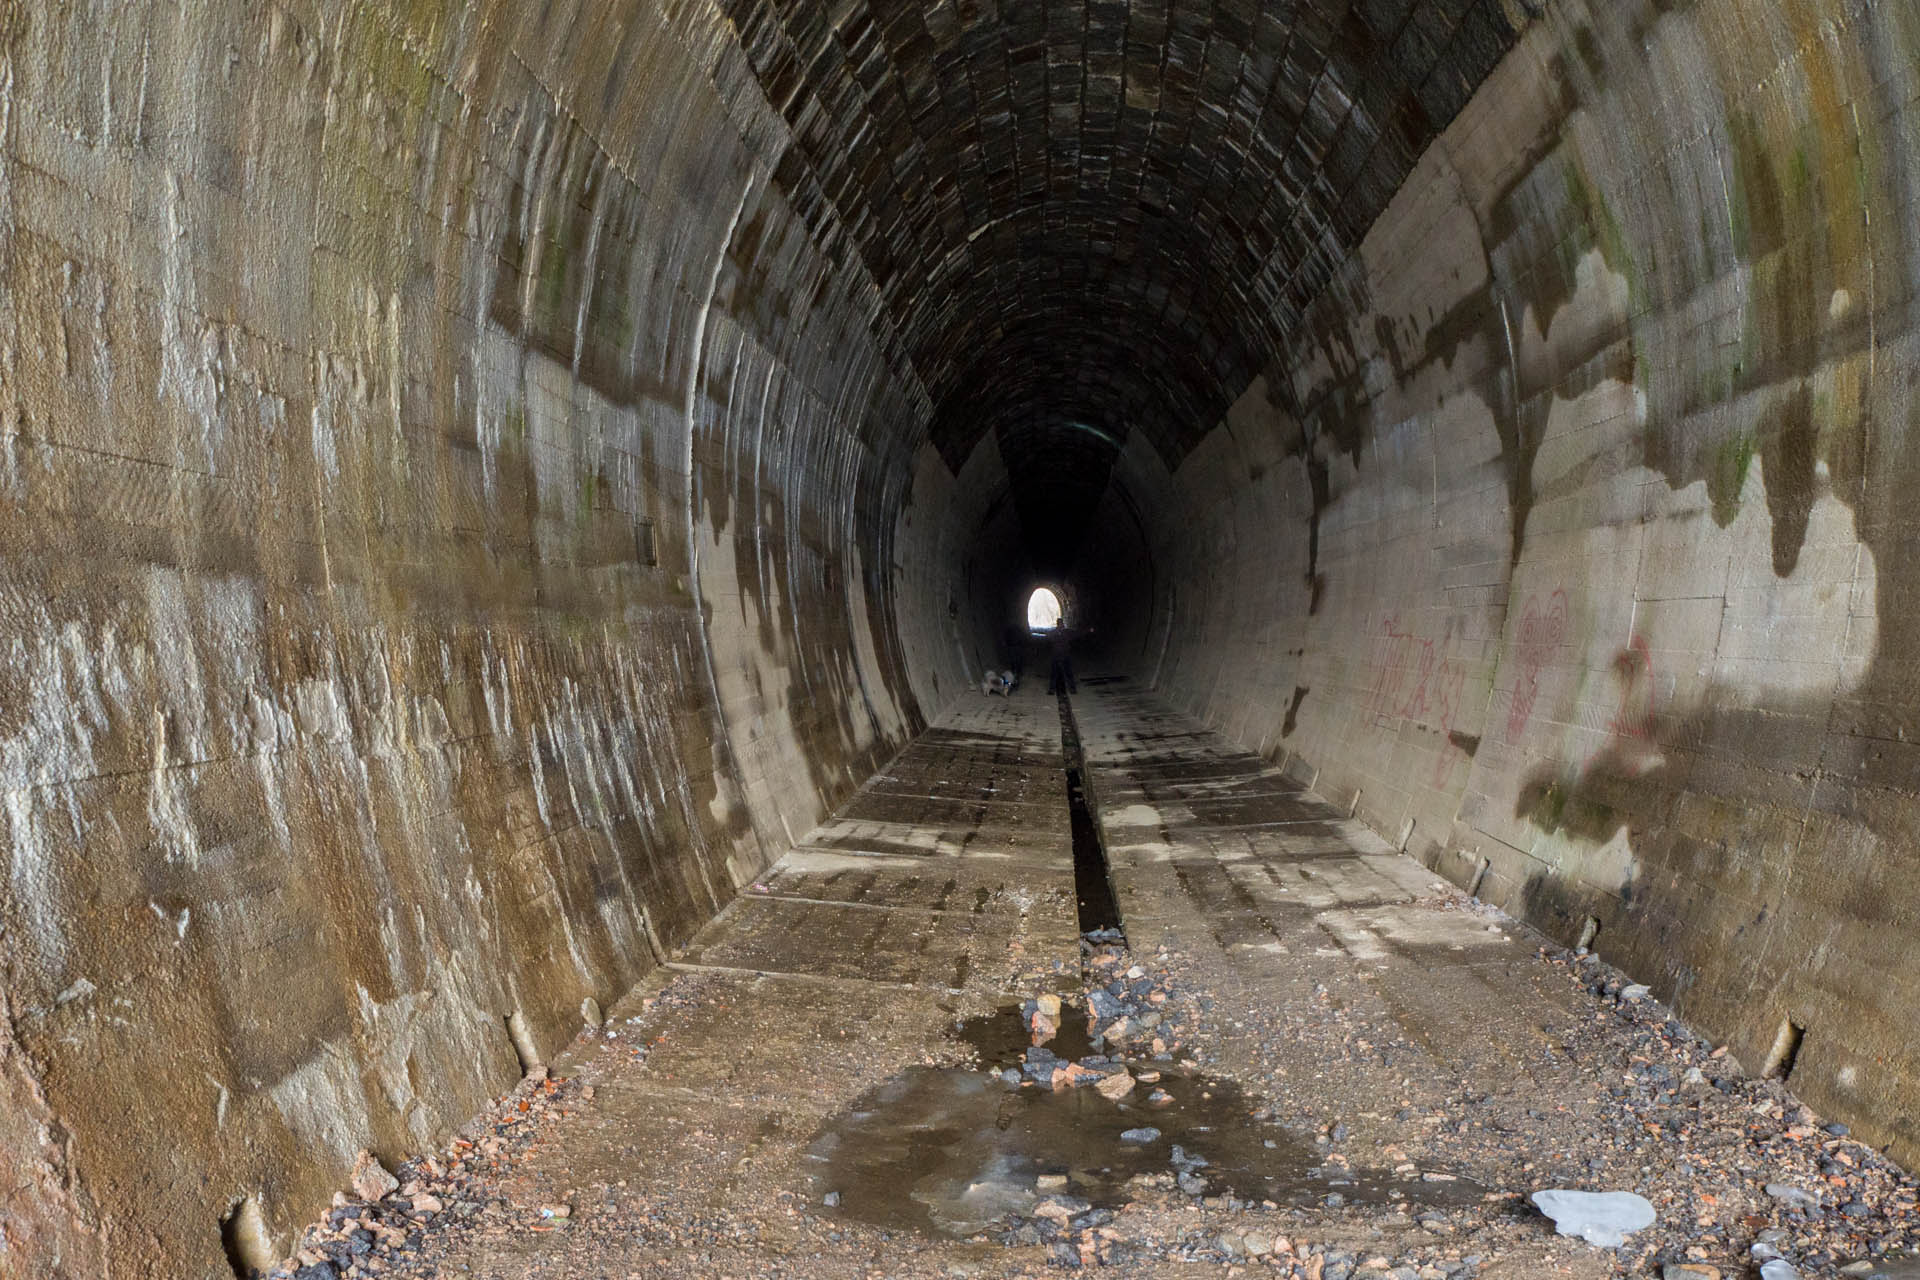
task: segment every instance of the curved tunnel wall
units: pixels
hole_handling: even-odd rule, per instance
[[[1118,480],[1157,500],[1158,556],[1181,593],[1160,687],[1180,704],[1287,766],[1446,874],[1570,943],[1594,917],[1599,953],[1639,976],[1758,1071],[1787,1022],[1806,1034],[1791,1079],[1800,1095],[1909,1162],[1920,1157],[1920,975],[1907,944],[1916,908],[1914,719],[1920,700],[1913,622],[1915,287],[1920,271],[1913,179],[1920,170],[1920,22],[1910,5],[1553,4],[1416,168],[1280,358],[1171,474],[1140,457]]]
[[[249,1195],[282,1235],[323,1203],[361,1144],[391,1156],[432,1144],[577,1026],[580,998],[620,992],[995,661],[996,631],[1060,546],[1029,547],[1021,513],[1059,488],[1093,516],[1069,582],[1115,663],[1312,780],[1433,863],[1565,937],[1595,915],[1602,948],[1757,1063],[1784,1017],[1808,1028],[1795,1086],[1913,1160],[1915,968],[1902,952],[1913,812],[1904,532],[1912,332],[1915,19],[1888,4],[1620,4],[1298,4],[1145,4],[1135,25],[1021,26],[949,122],[983,156],[952,191],[929,159],[937,117],[921,31],[859,19],[822,36],[806,7],[666,3],[113,6],[0,4],[0,567],[0,755],[8,822],[0,1127],[8,1249],[85,1274],[218,1274],[218,1216]],[[971,134],[968,121],[1045,121],[1061,84],[1111,157],[1170,111],[1201,121],[1136,169],[1080,162],[1041,132]],[[1177,254],[1119,271],[1188,188],[1210,200],[1201,273]],[[1084,181],[1126,172],[1146,213],[1089,217],[1102,260],[1073,264]],[[976,41],[986,7],[932,4],[924,35]],[[1399,31],[1393,59],[1321,54],[1352,26]],[[1049,209],[1009,156],[1074,178]],[[1363,85],[1394,127],[1367,129],[1342,87]],[[1297,100],[1276,67],[1318,68]],[[1059,320],[1098,339],[1051,351]],[[1294,151],[1260,151],[1295,111]]]
[[[0,538],[4,539],[0,745],[7,841],[0,1038],[1,1260],[70,1276],[222,1274],[219,1217],[251,1195],[279,1244],[325,1203],[362,1145],[389,1159],[430,1147],[579,1027],[581,999],[618,996],[922,725],[893,624],[892,528],[929,410],[892,352],[866,276],[769,181],[789,138],[748,73],[728,24],[707,5],[117,4],[0,5]]]

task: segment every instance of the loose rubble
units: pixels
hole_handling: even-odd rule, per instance
[[[345,1196],[275,1277],[482,1280],[548,1276],[793,1278],[1032,1276],[1097,1265],[1124,1274],[1217,1274],[1309,1280],[1506,1280],[1656,1275],[1663,1280],[1920,1280],[1916,1184],[1872,1149],[1676,1021],[1649,990],[1595,958],[1548,945],[1497,911],[1442,886],[1402,885],[1393,901],[1265,915],[1284,892],[1327,903],[1345,853],[1266,857],[1221,819],[1182,835],[1167,816],[1179,802],[1141,794],[1162,820],[1136,829],[1157,846],[1117,871],[1123,894],[1153,892],[1157,914],[1078,949],[996,922],[979,860],[894,857],[898,918],[860,907],[853,942],[811,956],[816,971],[767,975],[760,959],[663,971],[652,994],[620,1002],[558,1059],[555,1076],[530,1078],[446,1150],[395,1167],[396,1188],[375,1199]],[[814,1179],[816,1147],[845,1109],[898,1093],[909,1073],[955,1073],[993,1107],[1092,1116],[1123,1179],[1094,1186],[1078,1159],[1034,1160],[957,1189],[967,1220],[874,1222],[872,1187]],[[1215,1081],[1230,1085],[1236,1139],[1303,1164],[1289,1194],[1251,1192],[1190,1123],[1192,1101]],[[1560,1234],[1531,1197],[1549,1190],[1632,1193],[1655,1217],[1614,1246]],[[954,1140],[933,1128],[889,1134],[898,1152],[877,1179],[908,1182],[924,1170],[915,1151]],[[1013,1001],[991,1055],[946,1034]],[[1041,787],[996,754],[966,786]],[[1412,962],[1366,946],[1393,926],[1429,950]],[[883,957],[901,978],[847,979],[888,926]],[[990,940],[969,950],[915,949],[935,928]],[[1340,832],[1317,820],[1284,829],[1304,846],[1333,847]],[[1191,789],[1214,786],[1209,770],[1174,762],[1165,772]],[[1481,944],[1453,968],[1435,938]],[[1265,902],[1236,894],[1239,877],[1268,876]],[[1027,882],[1023,907],[1058,901]],[[796,897],[795,919],[827,909]],[[770,872],[758,893],[791,892]]]
[[[1056,1268],[1204,1262],[1249,1268],[1292,1280],[1469,1280],[1554,1227],[1526,1201],[1557,1171],[1584,1169],[1597,1192],[1626,1174],[1657,1219],[1612,1248],[1600,1231],[1571,1247],[1592,1250],[1616,1275],[1653,1274],[1665,1280],[1792,1280],[1793,1276],[1915,1280],[1920,1233],[1913,1179],[1793,1101],[1777,1082],[1752,1079],[1597,960],[1542,947],[1534,963],[1579,985],[1591,1011],[1585,1021],[1555,1030],[1560,1052],[1614,1058],[1621,1064],[1584,1103],[1586,1130],[1612,1133],[1612,1143],[1582,1149],[1584,1164],[1523,1158],[1551,1147],[1567,1116],[1531,1116],[1532,1134],[1493,1124],[1500,1100],[1464,1092],[1432,1109],[1429,1139],[1400,1175],[1440,1187],[1465,1172],[1490,1180],[1484,1202],[1440,1205],[1366,1204],[1334,1191],[1314,1210],[1234,1197],[1209,1183],[1206,1157],[1164,1140],[1152,1125],[1126,1134],[1165,1160],[1162,1172],[1135,1177],[1118,1207],[1095,1206],[1065,1174],[1039,1174],[1017,1207],[972,1237]],[[382,1196],[371,1156],[356,1170],[356,1190],[302,1236],[296,1256],[269,1273],[276,1280],[435,1276],[435,1260],[459,1254],[461,1240],[572,1229],[575,1206],[509,1192],[507,1179],[538,1134],[595,1105],[592,1086],[535,1072],[443,1153],[399,1165]],[[1030,1043],[1005,1088],[1099,1093],[1109,1104],[1150,1105],[1165,1070],[1190,1069],[1210,1029],[1202,992],[1180,981],[1185,957],[1163,948],[1143,963],[1109,944],[1088,948],[1081,992],[1028,1000],[1021,1008]],[[737,1216],[684,1221],[651,1209],[646,1230],[682,1246],[751,1237]],[[647,1038],[616,1018],[582,1039],[604,1062],[645,1063]],[[1331,1171],[1355,1167],[1353,1126],[1338,1119],[1312,1124],[1308,1135]],[[824,1248],[846,1247],[858,1238],[837,1192],[816,1200]],[[682,976],[649,1002],[649,1026],[700,1000],[698,982]],[[648,1203],[640,1186],[620,1190],[635,1205]],[[1056,1053],[1070,1037],[1087,1052]],[[1496,1180],[1501,1169],[1537,1185]]]
[[[333,1280],[345,1276],[396,1274],[419,1251],[426,1230],[453,1237],[477,1224],[491,1223],[515,1211],[494,1181],[527,1148],[541,1123],[565,1114],[570,1103],[591,1100],[593,1090],[570,1087],[570,1082],[549,1078],[544,1068],[536,1068],[486,1116],[468,1125],[441,1156],[417,1157],[390,1173],[363,1151],[352,1175],[352,1196],[340,1192],[329,1215],[304,1231],[295,1255],[267,1273],[274,1280]],[[565,1218],[565,1209],[541,1210],[542,1218]]]

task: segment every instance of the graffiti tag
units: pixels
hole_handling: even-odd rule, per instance
[[[1568,636],[1569,616],[1565,590],[1556,589],[1542,602],[1537,594],[1527,600],[1518,629],[1516,650],[1517,674],[1507,726],[1507,741],[1518,742],[1526,727],[1539,694],[1539,676]]]

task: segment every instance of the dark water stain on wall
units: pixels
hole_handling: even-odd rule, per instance
[[[1282,738],[1291,736],[1296,729],[1299,709],[1310,690],[1308,686],[1295,686],[1290,704],[1285,715],[1282,730]]]
[[[1769,413],[1760,434],[1763,471],[1769,513],[1772,518],[1772,560],[1774,572],[1783,578],[1794,572],[1818,492],[1816,466],[1817,429],[1813,419],[1812,392],[1803,385],[1793,391]]]

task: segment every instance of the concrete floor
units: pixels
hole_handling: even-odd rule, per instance
[[[1236,1204],[1145,1192],[1111,1224],[1132,1274],[1214,1274],[1234,1265],[1323,1280],[1347,1269],[1406,1277],[1605,1275],[1686,1257],[1737,1268],[1758,1231],[1782,1227],[1816,1265],[1912,1242],[1912,1186],[1860,1148],[1849,1159],[1878,1215],[1846,1238],[1787,1214],[1761,1187],[1782,1177],[1821,1189],[1816,1164],[1848,1144],[1819,1132],[1778,1085],[1712,1080],[1731,1070],[1649,1001],[1619,998],[1601,967],[1579,964],[1453,890],[1275,768],[1120,683],[1090,684],[1073,700],[1133,958],[1164,976],[1192,1028],[1181,1054],[1236,1083],[1330,1167],[1469,1178],[1481,1188],[1448,1208]],[[988,1275],[1044,1270],[1045,1249],[870,1226],[822,1202],[810,1143],[850,1103],[909,1067],[966,1060],[954,1022],[1047,991],[1077,991],[1083,985],[1059,719],[1054,701],[1030,686],[1010,700],[971,698],[913,745],[698,936],[682,955],[553,1066],[565,1085],[543,1092],[510,1129],[481,1122],[442,1194],[450,1205],[385,1274],[494,1277],[679,1275]],[[1558,1237],[1521,1197],[1550,1185],[1640,1190],[1663,1217],[1619,1254]],[[1233,1243],[1250,1232],[1291,1246],[1262,1261],[1233,1258]],[[1672,1086],[1641,1090],[1634,1080],[1665,1064]],[[1703,1079],[1681,1085],[1686,1066],[1704,1065]]]

